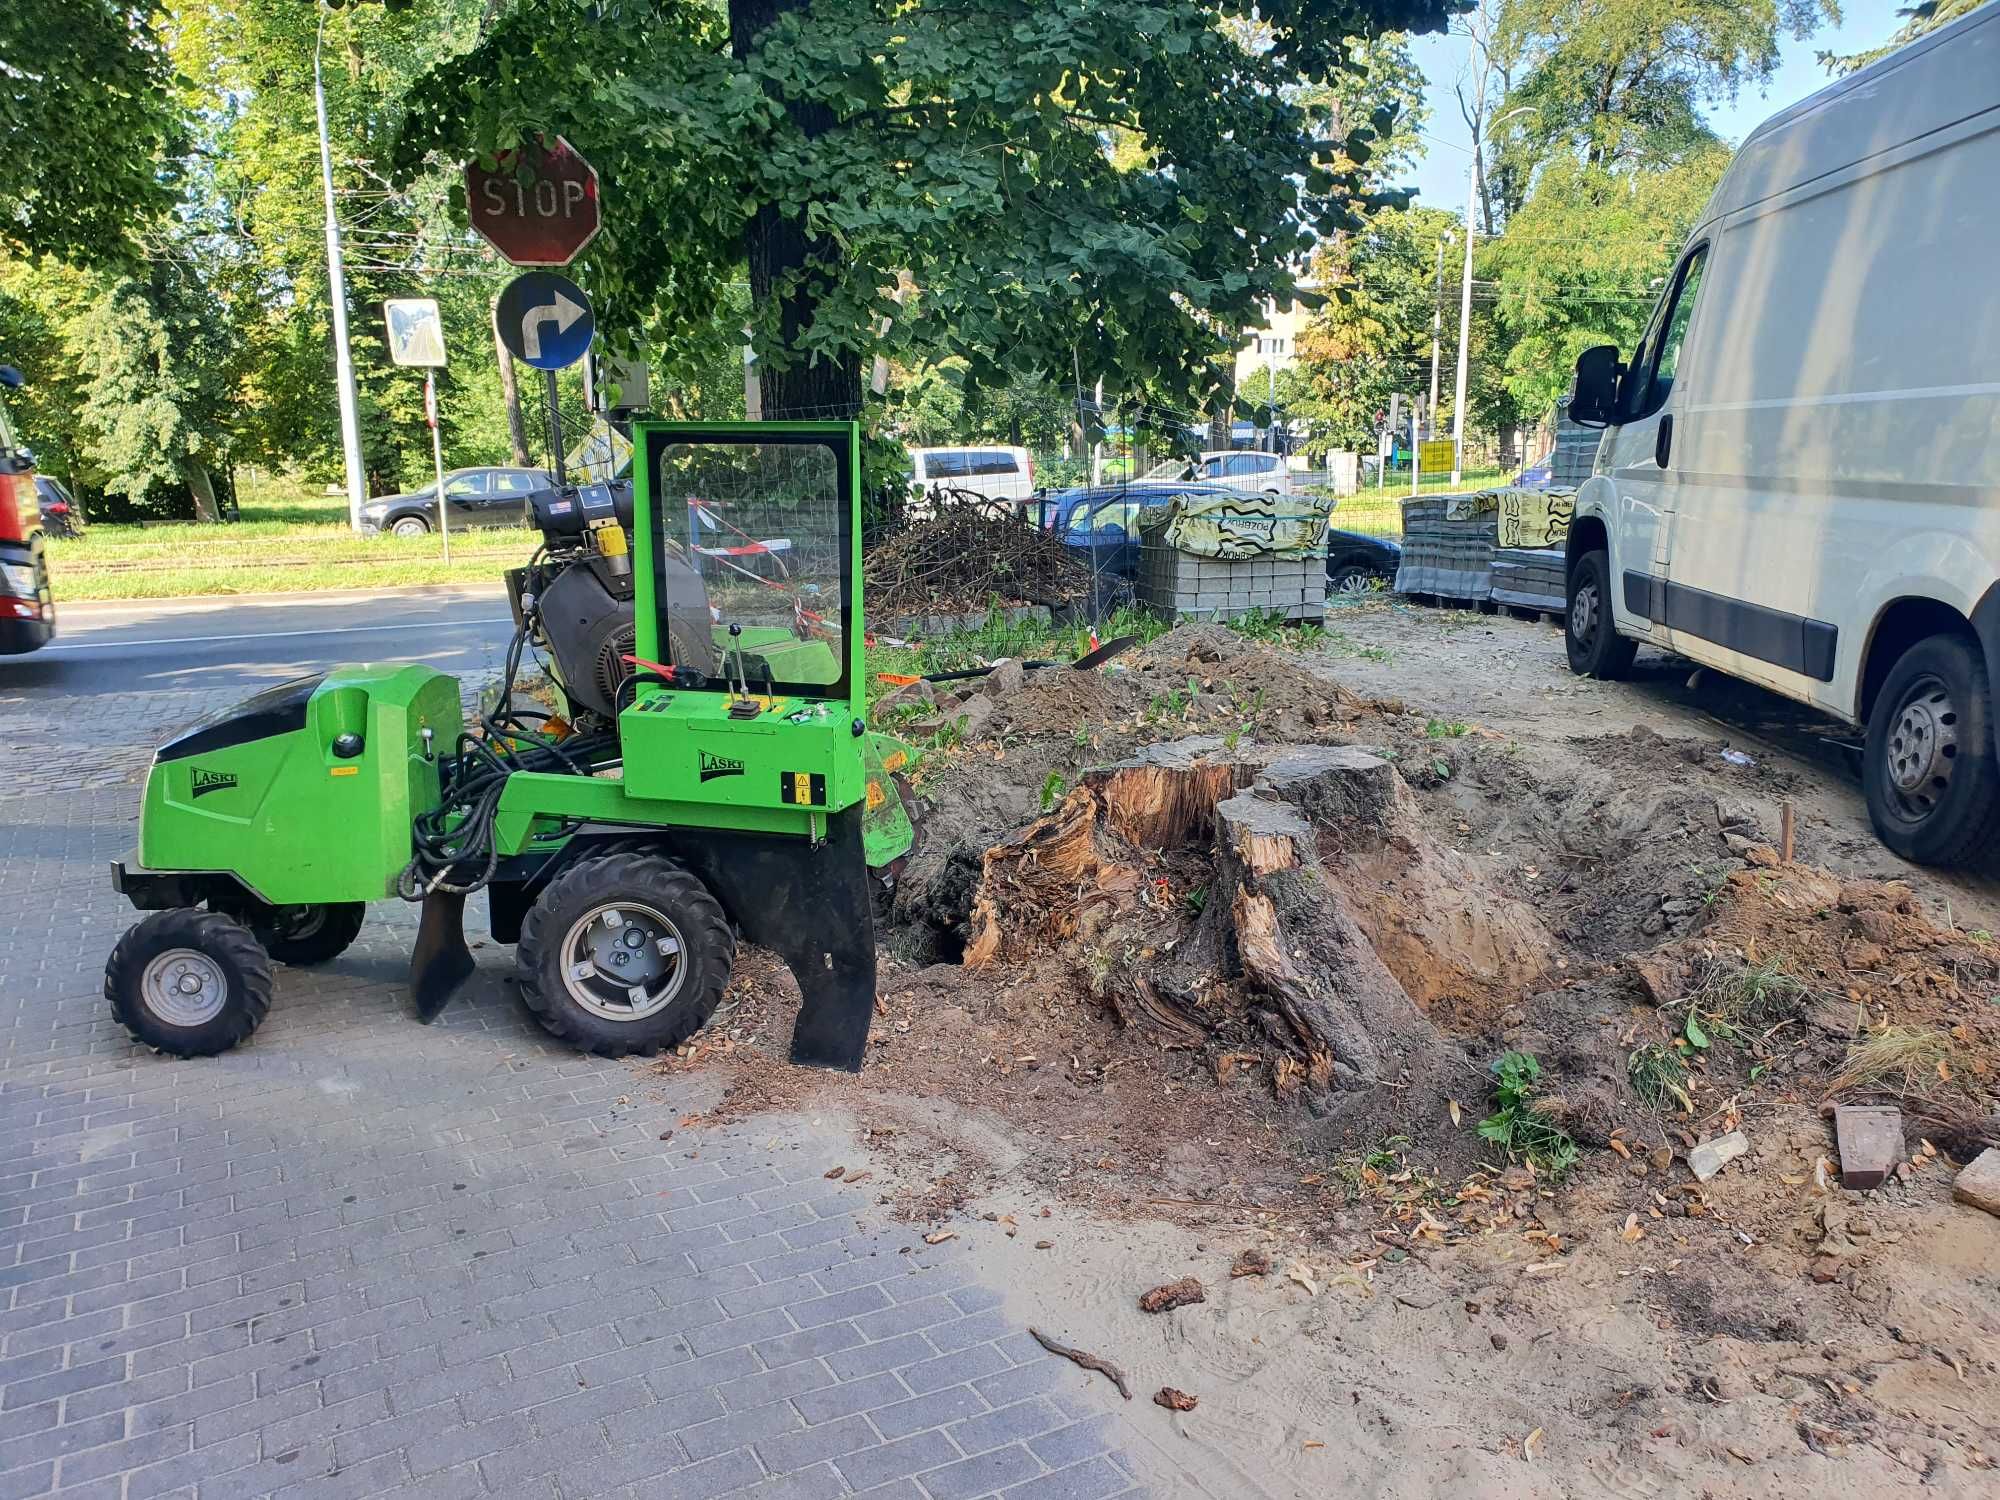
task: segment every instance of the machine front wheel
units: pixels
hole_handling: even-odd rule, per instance
[[[542,892],[526,917],[517,949],[517,973],[524,1003],[546,1029],[581,1049],[606,1056],[645,1055],[678,1045],[708,1021],[718,1005],[733,964],[736,939],[720,907],[702,882],[671,858],[629,851],[586,858],[562,873]]]
[[[115,1015],[137,1042],[179,1058],[224,1053],[249,1038],[267,1014],[274,989],[269,957],[245,925],[221,913],[182,908],[152,913],[128,930],[114,949],[106,968],[104,991]]]
[[[326,962],[344,952],[358,935],[365,919],[365,902],[336,902],[266,908],[251,917],[248,923],[272,959],[291,966],[308,966]]]

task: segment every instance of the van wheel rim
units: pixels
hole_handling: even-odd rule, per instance
[[[143,971],[140,982],[141,996],[148,1010],[162,1021],[178,1027],[195,1027],[210,1021],[221,1012],[227,1000],[228,984],[220,965],[206,954],[194,949],[175,948],[157,955]]]
[[[640,902],[609,902],[593,908],[571,925],[561,946],[562,978],[569,997],[586,1011],[603,1020],[626,1024],[649,1018],[673,1003],[683,985],[687,968],[685,944],[677,926],[661,912]]]
[[[1573,635],[1579,642],[1587,644],[1592,641],[1598,628],[1600,611],[1598,591],[1594,583],[1586,583],[1578,588],[1570,606],[1570,624]]]
[[[1937,677],[1925,676],[1911,686],[1896,713],[1884,746],[1889,781],[1904,813],[1914,820],[1929,816],[1949,789],[1958,749],[1958,713],[1946,685]]]

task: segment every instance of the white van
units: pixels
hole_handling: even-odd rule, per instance
[[[1028,450],[1022,447],[911,447],[913,495],[926,497],[936,488],[975,494],[1017,507],[1028,499],[1034,490],[1033,462]]]
[[[1146,481],[1207,483],[1255,493],[1277,495],[1293,493],[1293,480],[1287,460],[1282,455],[1248,450],[1216,450],[1202,453],[1195,459],[1173,459],[1154,466],[1144,477]]]
[[[1985,7],[1834,84],[1758,127],[1727,169],[1629,362],[1605,346],[1578,359],[1571,417],[1606,429],[1568,536],[1568,660],[1576,673],[1610,678],[1628,671],[1637,642],[1649,642],[1866,726],[1864,789],[1877,835],[1896,853],[1923,864],[1982,865],[2000,850],[2000,779],[1990,681],[2000,666],[2000,37],[2000,7]]]

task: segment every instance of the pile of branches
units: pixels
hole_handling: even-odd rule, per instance
[[[986,608],[996,598],[1005,605],[1034,604],[1057,608],[1077,602],[1091,591],[1091,571],[1054,532],[1038,528],[1032,505],[1025,514],[1013,502],[995,501],[968,491],[940,489],[926,498],[927,515],[910,521],[874,548],[863,565],[869,613],[878,617],[970,613]]]

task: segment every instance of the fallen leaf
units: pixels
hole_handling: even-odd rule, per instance
[[[927,1245],[936,1245],[957,1238],[957,1231],[948,1229],[927,1234],[924,1238]]]
[[[837,1165],[823,1173],[826,1179],[830,1180],[842,1177],[848,1169],[843,1165]]]
[[[1458,1100],[1452,1098],[1448,1103],[1448,1110],[1452,1125],[1456,1128],[1461,1124],[1461,1106]]]
[[[1321,1288],[1312,1275],[1310,1268],[1303,1261],[1294,1261],[1286,1269],[1284,1274],[1287,1279],[1301,1285],[1307,1292],[1309,1296],[1316,1296]]]
[[[1748,1466],[1754,1462],[1750,1455],[1737,1446],[1729,1445],[1724,1449],[1728,1454]]]
[[[1635,1242],[1644,1237],[1645,1230],[1640,1225],[1639,1216],[1635,1211],[1628,1214],[1621,1235],[1621,1239],[1629,1244]]]
[[[1523,1440],[1523,1456],[1525,1461],[1533,1462],[1537,1448],[1543,1440],[1544,1430],[1538,1426]]]

